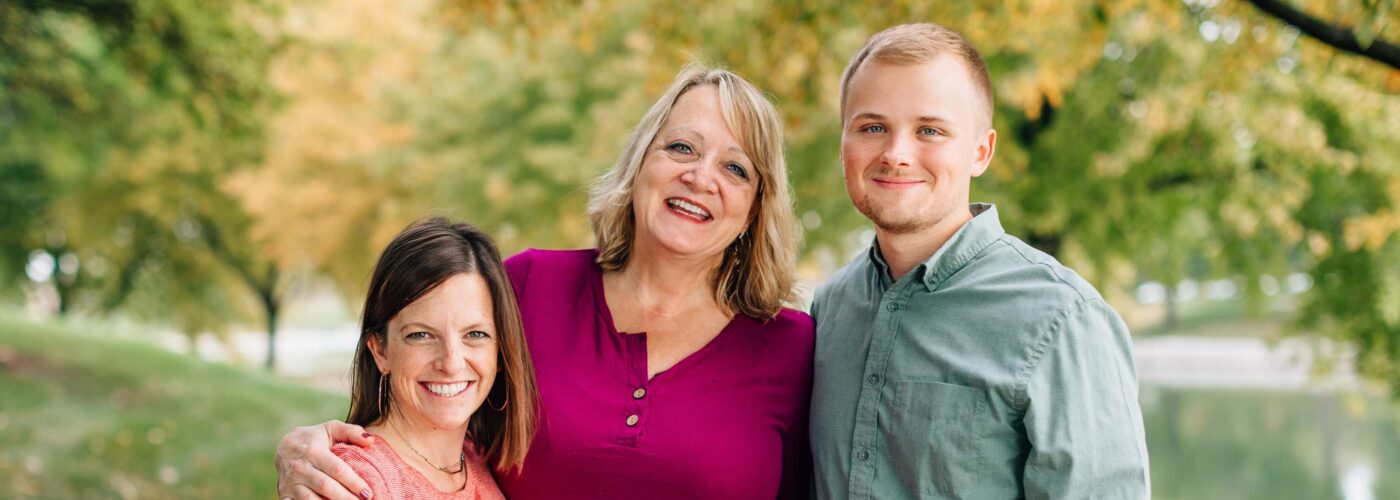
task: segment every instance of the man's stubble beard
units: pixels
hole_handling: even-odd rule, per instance
[[[903,211],[896,204],[881,205],[876,201],[871,199],[872,195],[866,194],[861,200],[855,203],[857,209],[878,228],[885,232],[893,234],[903,234],[916,233],[934,227],[947,216],[948,210],[939,203],[932,206],[922,206],[912,213]]]

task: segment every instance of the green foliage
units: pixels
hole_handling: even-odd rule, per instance
[[[38,323],[19,319],[7,311],[0,314],[0,384],[7,388],[0,392],[0,479],[6,498],[253,498],[273,496],[276,485],[268,460],[281,434],[290,426],[342,416],[347,404],[346,398],[308,389],[260,374],[171,354],[157,347],[113,337],[130,334],[80,322]]]
[[[252,250],[248,216],[221,184],[228,174],[260,158],[263,147],[262,127],[272,96],[264,74],[275,40],[252,27],[271,12],[259,4],[147,0],[110,2],[21,2],[0,7],[0,38],[7,40],[0,54],[0,74],[7,91],[0,95],[0,116],[19,125],[0,129],[0,164],[5,164],[6,187],[29,195],[6,199],[22,217],[6,218],[5,277],[17,276],[24,262],[15,258],[37,249],[78,262],[78,272],[57,276],[53,282],[63,311],[79,309],[104,313],[123,306],[135,316],[174,326],[191,334],[222,332],[229,322],[250,317],[245,285],[261,294],[278,286],[265,269],[273,266]],[[257,280],[243,280],[247,273],[257,273]]]
[[[998,203],[1009,230],[1076,267],[1105,289],[1116,290],[1142,280],[1236,279],[1256,311],[1265,303],[1259,279],[1307,269],[1320,285],[1306,296],[1299,323],[1361,346],[1364,370],[1384,381],[1400,381],[1390,361],[1399,345],[1394,317],[1400,260],[1393,257],[1400,213],[1399,84],[1381,66],[1314,42],[1246,4],[1142,1],[975,5],[930,2],[898,3],[883,9],[848,9],[836,2],[708,4],[593,2],[575,7],[548,4],[464,1],[449,3],[445,65],[464,69],[428,78],[436,92],[408,91],[421,97],[417,125],[434,144],[450,144],[454,154],[436,157],[460,174],[446,191],[472,217],[529,245],[578,245],[582,182],[609,165],[605,137],[620,139],[661,83],[686,61],[695,59],[730,67],[770,92],[786,117],[789,167],[800,213],[808,229],[803,254],[847,253],[864,242],[851,240],[867,224],[844,199],[837,160],[839,74],[847,58],[871,32],[898,22],[933,20],[962,31],[984,52],[996,82],[999,152],[989,172],[974,183],[974,198]],[[1393,39],[1398,14],[1390,2],[1344,2],[1309,8],[1309,13],[1345,26],[1360,18],[1367,38]],[[543,217],[551,223],[522,229],[519,222]]]
[[[35,245],[26,238],[32,227],[37,226],[43,209],[50,203],[50,194],[46,192],[48,185],[45,171],[36,163],[22,161],[0,164],[0,239],[12,243],[0,246],[0,288],[11,287],[25,276],[24,268],[28,260],[27,248]]]
[[[20,3],[0,7],[0,80],[7,84],[0,105],[0,128],[0,170],[25,195],[0,203],[7,240],[0,262],[15,277],[32,249],[77,256],[82,271],[55,283],[66,302],[98,310],[124,305],[192,331],[250,319],[254,302],[272,319],[291,284],[310,271],[329,275],[348,297],[357,297],[375,253],[407,222],[432,212],[466,218],[495,234],[504,248],[587,246],[591,238],[584,207],[588,182],[610,165],[637,119],[680,67],[693,60],[732,68],[769,92],[785,117],[789,174],[806,237],[802,253],[809,274],[859,248],[866,223],[844,195],[839,164],[839,74],[866,36],[893,23],[932,20],[961,31],[982,51],[992,71],[1000,142],[992,167],[974,183],[974,198],[998,203],[1009,231],[1068,262],[1112,294],[1143,280],[1236,279],[1256,310],[1265,302],[1260,278],[1306,270],[1318,284],[1300,304],[1300,326],[1358,343],[1366,372],[1394,383],[1400,305],[1400,130],[1400,73],[1314,41],[1245,2],[1143,0],[986,3],[896,2],[874,10],[836,2],[511,2],[464,0],[417,4],[390,11],[352,2],[253,4],[135,0],[114,2]],[[1346,0],[1304,7],[1307,14],[1351,30],[1366,43],[1397,40],[1400,18],[1393,0]]]

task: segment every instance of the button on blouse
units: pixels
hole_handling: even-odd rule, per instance
[[[807,498],[811,469],[806,429],[814,343],[814,324],[806,313],[785,309],[767,322],[738,314],[711,342],[669,369],[647,378],[646,333],[618,332],[611,319],[594,250],[560,251],[528,250],[505,261],[517,295],[542,401],[542,425],[520,472],[497,474],[502,490],[510,499],[561,498]]]

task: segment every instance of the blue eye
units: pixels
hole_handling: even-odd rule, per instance
[[[861,130],[868,133],[884,133],[886,130],[883,125],[869,125],[861,129]]]
[[[690,145],[683,142],[675,142],[668,145],[666,149],[670,150],[675,151],[682,154],[693,154],[693,149]]]
[[[490,334],[482,331],[472,331],[467,334],[467,338],[478,339],[490,338]]]
[[[742,165],[735,163],[729,163],[725,165],[727,170],[739,177],[743,179],[748,179],[749,175]]]
[[[412,332],[405,336],[406,339],[415,340],[427,339],[429,336],[428,332],[419,331],[417,332]]]
[[[945,135],[937,129],[930,127],[924,127],[919,130],[920,135]]]

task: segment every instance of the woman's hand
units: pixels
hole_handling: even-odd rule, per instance
[[[276,449],[275,463],[278,474],[278,493],[280,499],[309,500],[328,498],[334,500],[370,499],[372,495],[365,482],[343,461],[332,453],[331,448],[334,443],[348,443],[360,446],[370,446],[372,442],[369,434],[360,426],[333,420],[317,426],[300,427],[283,437]]]

